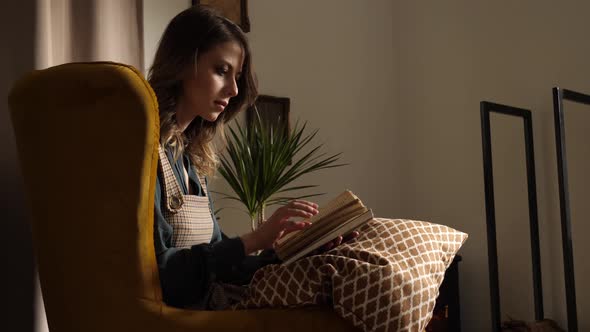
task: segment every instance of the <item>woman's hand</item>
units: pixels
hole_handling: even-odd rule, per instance
[[[271,217],[266,220],[260,227],[253,232],[243,235],[242,240],[244,244],[246,255],[255,251],[263,249],[273,248],[274,243],[280,238],[290,232],[305,228],[311,224],[309,222],[299,221],[300,222],[291,221],[290,218],[299,217],[308,219],[318,213],[318,205],[309,201],[301,200],[295,200],[276,210]]]

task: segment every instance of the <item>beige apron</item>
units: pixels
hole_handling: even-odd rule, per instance
[[[163,196],[164,207],[163,212],[163,216],[173,229],[172,242],[172,246],[178,248],[189,248],[194,245],[206,243],[210,243],[213,232],[213,223],[208,196],[184,195],[178,182],[177,181],[165,152],[160,147],[159,152],[159,158],[162,183],[165,193]],[[208,193],[205,181],[201,176],[198,176],[201,187],[204,193]]]
[[[199,183],[206,196],[187,195],[183,193],[164,150],[160,145],[159,152],[159,170],[165,194],[163,198],[164,208],[162,212],[164,217],[173,229],[171,245],[176,248],[189,248],[194,245],[203,244],[210,244],[214,227],[205,178],[198,175]],[[195,309],[208,309],[217,310],[224,309],[242,299],[246,291],[246,287],[217,282],[213,282],[209,287],[207,295],[198,303],[190,308]]]

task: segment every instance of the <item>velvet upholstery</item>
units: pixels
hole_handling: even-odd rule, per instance
[[[272,309],[234,311],[195,311],[172,308],[163,304],[153,243],[153,211],[158,152],[159,122],[156,97],[149,85],[132,66],[108,62],[66,64],[33,72],[16,82],[9,97],[9,102],[21,168],[30,211],[33,239],[48,322],[51,331],[143,331],[276,331],[354,331],[353,327],[328,308]]]

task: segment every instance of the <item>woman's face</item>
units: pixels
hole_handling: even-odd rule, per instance
[[[244,53],[240,44],[234,41],[230,41],[216,45],[206,52],[198,56],[196,70],[188,70],[183,81],[183,90],[178,102],[176,116],[179,127],[184,131],[193,119],[199,116],[207,121],[214,122],[228,104],[230,99],[238,94],[237,81],[241,73],[244,59]]]

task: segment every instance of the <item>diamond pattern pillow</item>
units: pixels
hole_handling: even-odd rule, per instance
[[[364,331],[423,331],[431,318],[438,292],[446,271],[456,253],[467,238],[467,234],[445,226],[422,221],[376,218],[359,228],[361,235],[353,241],[342,245],[321,255],[307,257],[287,265],[269,265],[258,271],[250,284],[248,297],[238,304],[235,308],[272,307],[288,307],[310,305],[331,305],[337,313]]]

